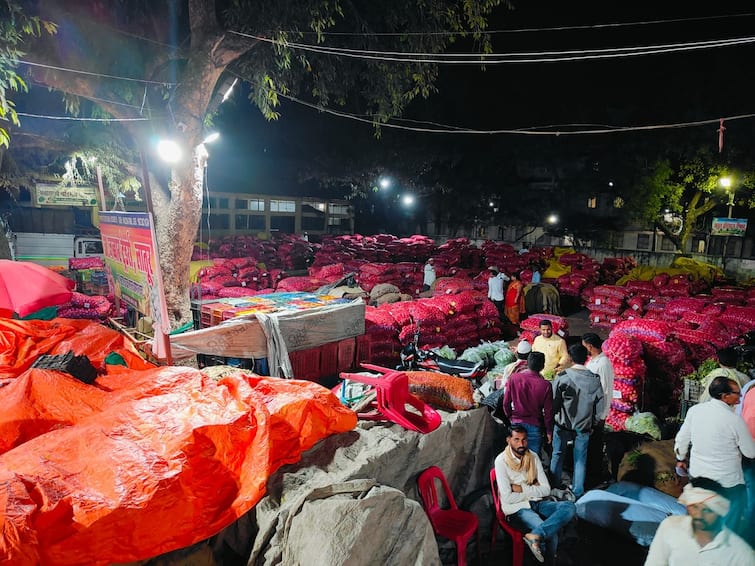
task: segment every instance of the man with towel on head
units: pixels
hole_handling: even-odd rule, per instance
[[[645,566],[694,566],[698,565],[735,566],[755,566],[755,552],[746,542],[725,526],[724,518],[729,511],[730,501],[720,494],[721,488],[720,484],[707,478],[696,478],[685,486],[678,501],[687,507],[688,515],[677,515],[671,516],[662,521],[651,544]]]

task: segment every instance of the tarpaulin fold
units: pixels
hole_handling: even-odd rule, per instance
[[[0,458],[0,565],[98,565],[142,560],[204,540],[220,531],[254,506],[265,493],[267,478],[282,465],[297,462],[303,452],[330,434],[351,430],[356,424],[356,415],[341,405],[329,390],[310,382],[278,379],[234,372],[216,381],[195,369],[172,367],[154,368],[142,361],[142,371],[115,366],[89,386],[62,372],[26,367],[40,354],[58,354],[73,349],[77,355],[87,355],[97,366],[113,350],[138,367],[138,356],[119,334],[87,321],[56,321],[0,321],[0,375],[8,385],[0,388]]]

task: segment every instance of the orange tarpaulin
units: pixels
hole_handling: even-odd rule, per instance
[[[78,320],[57,318],[49,321],[37,320],[17,320],[0,318],[0,386],[29,368],[41,354],[62,355],[71,350],[77,355],[87,355],[94,367],[103,367],[105,358],[112,352],[119,354],[131,369],[147,369],[155,366],[144,361],[134,347],[123,335],[96,322],[85,320]]]
[[[15,374],[7,386],[0,388],[0,450],[8,450],[0,456],[0,565],[100,565],[142,560],[204,540],[220,531],[254,506],[265,493],[267,478],[282,465],[299,461],[301,453],[329,434],[351,430],[356,424],[356,415],[341,405],[330,391],[314,383],[235,373],[216,381],[191,368],[164,367],[102,376],[90,387],[61,372],[32,369]],[[39,342],[68,350],[73,343],[75,352],[99,359],[101,352],[80,351],[77,336],[86,335],[89,343],[108,348],[113,344],[85,326],[68,335],[61,324],[65,337],[56,341],[49,335],[35,334],[37,341],[9,337],[10,331],[5,325],[0,334],[29,352],[41,352]],[[18,368],[27,364],[7,348],[0,354]],[[14,372],[6,365],[0,371],[9,376]]]

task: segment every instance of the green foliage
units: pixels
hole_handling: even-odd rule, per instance
[[[755,164],[751,157],[734,153],[724,159],[707,146],[677,148],[644,167],[625,193],[627,214],[651,226],[656,225],[663,230],[668,228],[664,221],[665,211],[681,216],[683,222],[681,232],[675,235],[667,233],[679,250],[684,251],[689,238],[699,226],[699,219],[716,207],[726,203],[729,195],[720,185],[721,178],[727,176],[734,178],[734,192],[740,204],[752,208],[755,204],[753,193],[755,186]]]
[[[39,37],[42,33],[53,34],[57,31],[57,25],[34,16],[26,16],[18,3],[11,0],[0,3],[0,118],[5,120],[16,126],[20,124],[14,103],[8,97],[8,92],[25,92],[29,89],[21,76],[16,71],[19,59],[23,57],[24,53],[21,48],[25,40],[30,37]],[[10,140],[10,136],[7,130],[0,126],[0,147],[8,147]]]
[[[712,371],[716,369],[720,366],[717,360],[713,358],[711,358],[702,362],[695,371],[690,374],[684,376],[683,379],[688,379],[696,381],[701,381]]]
[[[470,36],[480,53],[491,51],[489,37],[484,33],[490,13],[504,0],[425,0],[392,4],[389,10],[382,3],[365,0],[349,2],[314,0],[278,1],[273,9],[265,0],[235,0],[224,13],[225,27],[242,32],[274,38],[275,44],[257,44],[252,54],[237,63],[239,74],[252,84],[251,100],[270,119],[277,119],[278,94],[309,95],[320,105],[345,107],[368,114],[377,125],[399,115],[414,98],[426,98],[435,92],[434,84],[438,75],[437,66],[432,64],[374,60],[333,55],[295,48],[295,43],[358,51],[388,51],[439,54],[458,38]],[[345,35],[328,35],[329,32],[341,32]],[[391,31],[397,35],[381,35]]]

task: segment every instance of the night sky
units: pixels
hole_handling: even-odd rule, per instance
[[[703,120],[754,112],[752,64],[755,46],[747,45],[680,53],[583,62],[491,65],[484,70],[474,67],[441,67],[437,95],[412,103],[403,117],[481,129],[512,128],[568,124],[646,125]],[[500,144],[502,151],[525,142],[522,136],[475,136],[477,140],[459,140],[460,136],[421,133],[399,134],[385,129],[380,141],[373,138],[371,126],[328,115],[283,100],[280,121],[267,123],[256,109],[249,105],[239,90],[216,121],[224,140],[213,148],[209,169],[210,189],[279,193],[314,194],[316,185],[298,186],[299,171],[322,152],[337,151],[344,143],[358,146],[361,151],[384,150],[399,139],[434,152],[443,147],[472,147],[476,144]],[[494,52],[565,50],[662,44],[750,36],[755,28],[755,14],[746,16],[595,29],[501,33],[494,35]],[[695,8],[684,2],[635,2],[631,3],[581,2],[534,1],[517,3],[513,12],[501,7],[491,23],[491,30],[542,28],[748,14],[740,2],[717,2]],[[547,142],[571,150],[583,143],[596,143],[595,136],[564,136]],[[599,142],[620,151],[627,134],[601,134]],[[749,120],[727,123],[731,136]],[[712,143],[716,143],[716,125],[707,125]],[[457,48],[465,50],[470,46],[461,44]]]

